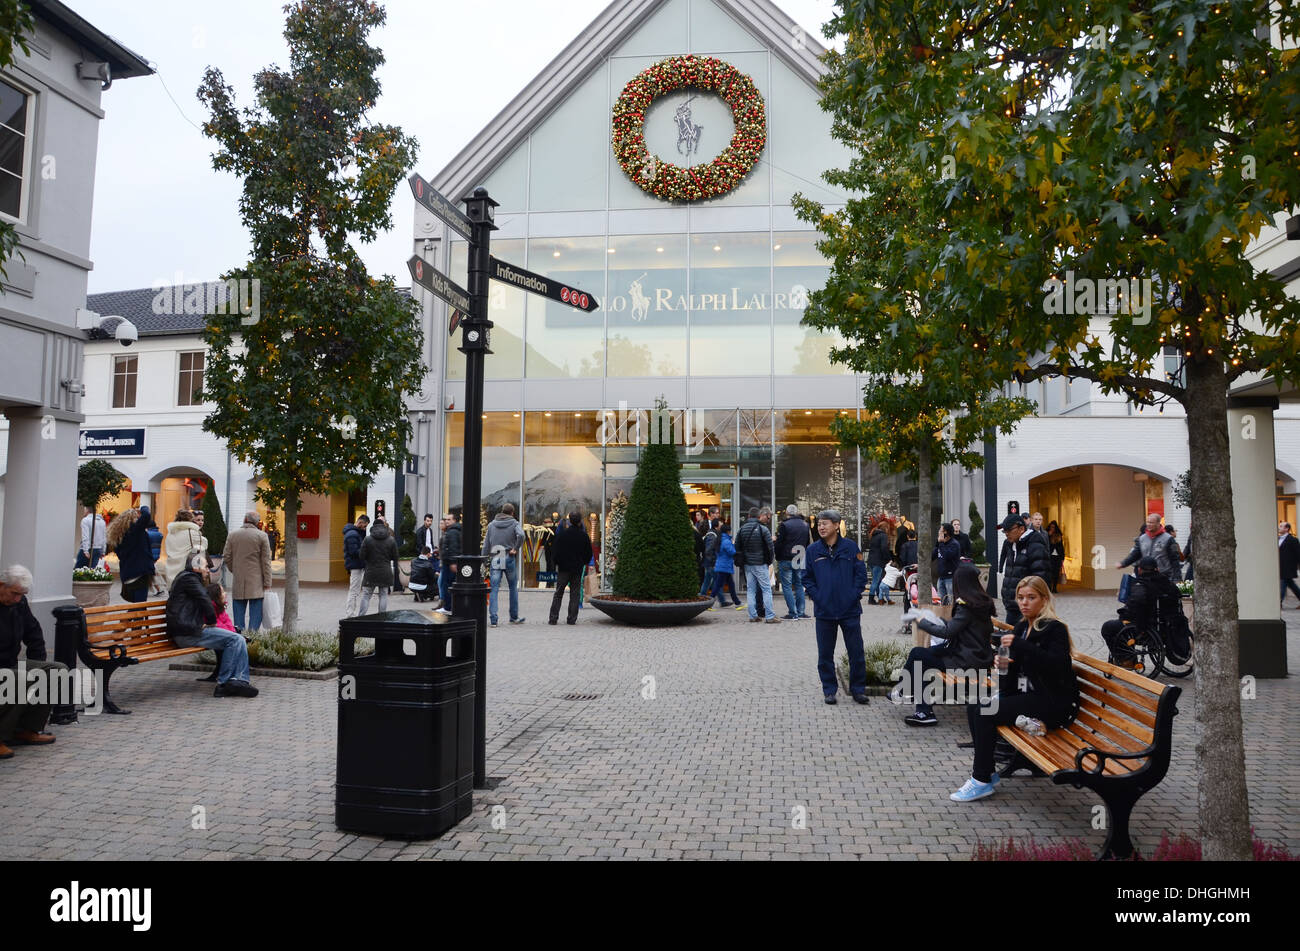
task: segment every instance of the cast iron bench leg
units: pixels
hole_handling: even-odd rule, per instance
[[[1109,828],[1108,835],[1098,859],[1103,860],[1117,859],[1128,860],[1134,856],[1134,847],[1129,835],[1129,822],[1132,809],[1142,792],[1116,791],[1102,797],[1109,811]]]
[[[109,684],[112,673],[118,668],[112,665],[106,665],[103,669],[103,712],[108,714],[121,715],[129,715],[131,711],[118,706],[110,699]]]

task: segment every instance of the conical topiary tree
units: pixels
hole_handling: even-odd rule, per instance
[[[210,481],[208,490],[205,494],[202,505],[202,509],[204,516],[204,534],[208,540],[208,550],[216,556],[220,555],[224,550],[228,534],[228,530],[215,490],[215,483]]]
[[[972,561],[978,564],[984,562],[986,543],[981,533],[984,527],[984,522],[973,499],[969,505],[968,513],[969,517],[969,533]]]
[[[693,599],[698,594],[699,582],[696,568],[694,533],[686,501],[681,489],[676,448],[669,437],[661,442],[650,444],[642,451],[636,476],[631,491],[618,548],[617,570],[614,582],[614,595],[633,599],[667,601]]]

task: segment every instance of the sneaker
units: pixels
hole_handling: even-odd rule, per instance
[[[444,615],[451,616],[453,612],[449,609],[444,607],[436,609],[436,613]]]
[[[798,616],[793,614],[787,614],[783,616],[782,615],[781,620],[793,620],[798,619]]]
[[[214,691],[214,697],[226,697],[230,696],[252,698],[258,695],[258,689],[243,681],[230,680],[223,684],[218,683]]]
[[[937,725],[937,718],[931,713],[914,713],[904,718],[904,721],[907,725],[916,727]]]
[[[751,617],[747,620],[751,623],[760,623],[763,619],[759,617],[755,616],[756,617]]]
[[[996,787],[1000,781],[999,773],[995,772],[991,774],[990,786]]]
[[[734,609],[738,611],[742,610],[746,610],[746,606],[741,604],[735,604]]]
[[[913,695],[902,692],[901,683],[892,688],[888,695],[888,699],[891,704],[898,705],[910,705],[915,703]]]
[[[837,698],[835,694],[824,695],[824,702],[828,705],[837,705]]]
[[[509,623],[514,624],[520,624],[525,622],[526,618],[520,617],[515,619],[511,619]]]
[[[498,622],[495,620],[490,620],[489,625],[489,626],[494,628],[498,626]]]
[[[798,616],[798,619],[812,619],[812,616],[806,614],[802,614]]]
[[[994,793],[996,784],[992,782],[988,783],[982,783],[970,777],[961,788],[951,794],[949,798],[953,801],[960,802],[969,802],[988,797]]]
[[[770,624],[775,624],[780,623],[781,619],[774,616],[765,619],[765,623]]]
[[[864,693],[860,694],[854,694],[853,697],[854,702],[858,704],[869,704],[869,696]]]
[[[712,605],[706,610],[709,611],[714,611],[718,610],[716,605]]]

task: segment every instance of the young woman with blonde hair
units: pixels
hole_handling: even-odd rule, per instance
[[[1078,708],[1078,688],[1071,661],[1072,643],[1067,627],[1055,614],[1052,592],[1041,577],[1030,575],[1022,579],[1016,588],[1016,601],[1023,617],[1011,632],[1002,636],[1001,645],[1007,649],[1008,656],[999,655],[994,662],[1001,673],[996,703],[967,705],[967,715],[974,747],[974,759],[971,778],[949,797],[954,801],[967,802],[987,797],[995,792],[999,777],[993,770],[995,745],[998,726],[1014,724],[1021,715],[1042,721],[1048,729],[1059,728],[1072,720]]]

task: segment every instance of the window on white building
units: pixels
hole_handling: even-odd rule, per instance
[[[138,356],[116,356],[114,362],[112,408],[134,408],[136,404]]]
[[[30,152],[28,128],[31,94],[5,80],[0,80],[0,217],[12,221],[25,221],[27,194],[26,184],[30,160]]]
[[[184,352],[180,354],[180,363],[178,387],[178,406],[184,406],[199,405],[202,401],[198,395],[203,385],[204,357],[204,351]]]

